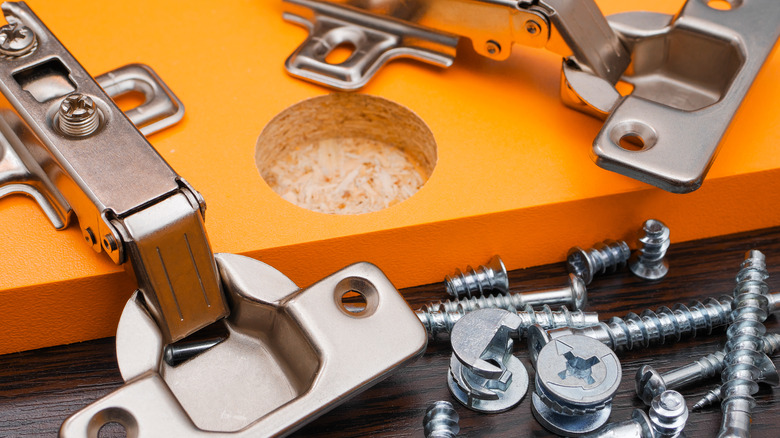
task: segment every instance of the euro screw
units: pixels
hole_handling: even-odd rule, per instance
[[[18,57],[26,54],[32,51],[37,45],[37,39],[34,32],[29,28],[19,23],[10,23],[0,27],[0,54],[9,57]]]
[[[611,403],[621,381],[621,365],[615,353],[604,345],[597,341],[587,337],[574,335],[558,338],[547,345],[539,352],[539,359],[536,363],[535,391],[532,396],[532,412],[539,423],[551,432],[564,436],[580,436],[593,432],[606,423],[611,412]]]
[[[678,391],[668,390],[658,395],[652,400],[649,416],[639,409],[634,410],[631,420],[623,422],[609,424],[599,431],[587,436],[591,438],[633,437],[638,438],[675,438],[681,436],[688,417],[688,411],[683,397]]]
[[[521,361],[513,355],[513,343],[509,333],[517,331],[521,321],[517,314],[501,309],[481,309],[467,315],[457,323],[452,332],[451,340],[453,352],[447,379],[450,392],[463,405],[475,411],[493,413],[506,411],[519,403],[527,391],[529,382],[528,373]]]
[[[679,303],[672,308],[662,307],[654,311],[647,309],[640,314],[630,313],[624,318],[615,317],[590,327],[580,328],[564,328],[545,330],[540,327],[531,327],[528,331],[528,339],[532,362],[535,361],[539,351],[547,343],[553,339],[574,334],[587,336],[596,339],[615,351],[645,348],[651,345],[677,341],[684,337],[694,337],[700,333],[710,334],[714,328],[727,325],[731,321],[732,297],[723,296],[719,299],[707,298],[704,303],[696,301],[690,307]]]
[[[481,308],[499,308],[511,311],[516,311],[530,306],[555,305],[564,305],[569,306],[576,310],[582,309],[587,303],[587,290],[582,279],[571,274],[568,279],[569,283],[566,287],[529,292],[500,295],[486,295],[479,297],[456,299],[440,302],[430,303],[425,307],[432,308],[443,308],[444,311],[451,312],[461,310],[468,312]]]
[[[630,269],[637,276],[646,280],[657,280],[663,278],[668,272],[668,263],[665,259],[665,255],[670,243],[670,232],[668,227],[660,221],[652,219],[645,221],[643,228],[644,236],[639,239],[641,246],[630,263]]]
[[[768,384],[772,386],[777,386],[780,382],[780,377],[774,364],[770,358],[765,354],[762,355],[760,364],[758,365],[759,371],[759,376],[755,382],[759,384]],[[692,410],[698,410],[720,403],[722,399],[722,386],[718,386],[718,387],[710,391],[700,400],[693,406]]]
[[[64,98],[61,103],[58,111],[57,124],[61,132],[72,137],[82,137],[87,136],[93,133],[99,128],[100,122],[100,113],[96,104],[89,96],[78,93],[72,93]]]
[[[458,269],[452,276],[445,277],[445,287],[448,293],[454,298],[478,296],[484,295],[488,292],[493,291],[503,294],[507,293],[509,289],[507,272],[504,264],[500,256],[496,255],[491,258],[486,265],[479,266],[476,270],[470,266],[468,266],[465,273]]]
[[[656,396],[666,390],[677,389],[718,375],[723,371],[725,351],[717,351],[702,358],[690,364],[662,374],[649,365],[642,366],[638,371],[636,377],[636,393],[643,402],[649,405],[651,400]],[[768,334],[764,337],[763,350],[766,355],[771,355],[775,353],[780,345],[780,334]],[[770,368],[774,371],[774,365]]]
[[[446,401],[437,401],[429,407],[425,414],[423,421],[424,431],[425,438],[454,438],[460,432],[459,423],[459,416],[450,402]]]
[[[579,247],[574,247],[570,249],[567,255],[567,268],[569,272],[583,279],[585,284],[588,286],[596,275],[613,272],[626,265],[631,255],[631,251],[625,241],[606,240],[596,244],[590,249],[585,250]]]
[[[511,334],[515,337],[522,338],[529,327],[536,325],[550,329],[560,327],[587,327],[598,323],[598,316],[595,312],[570,311],[564,306],[554,312],[549,306],[545,305],[539,310],[535,310],[530,306],[516,313],[522,322],[516,331]],[[424,307],[415,311],[418,318],[422,323],[431,338],[436,339],[439,335],[451,333],[454,327],[459,320],[472,311],[465,311],[462,307],[458,307],[456,311],[449,312],[443,309],[443,304],[429,306]]]
[[[757,382],[760,377],[760,366],[763,359],[762,346],[765,329],[763,322],[767,316],[767,296],[768,288],[764,280],[768,277],[764,254],[756,250],[750,250],[747,255],[736,278],[737,286],[734,292],[735,307],[734,314],[734,321],[727,331],[725,366],[722,376],[723,385],[721,389],[723,398],[721,406],[723,414],[719,437],[750,436],[750,422],[755,401],[752,396],[758,389]]]

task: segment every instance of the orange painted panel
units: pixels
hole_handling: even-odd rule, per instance
[[[254,164],[255,143],[264,126],[277,114],[298,101],[328,93],[326,89],[286,76],[283,61],[305,37],[305,30],[283,21],[281,0],[240,0],[228,2],[157,1],[73,2],[30,0],[29,4],[93,76],[134,61],[150,64],[186,104],[187,114],[179,126],[149,138],[165,159],[204,196],[208,204],[206,223],[214,251],[251,255],[274,266],[302,286],[356,261],[369,260],[383,269],[399,288],[438,281],[457,267],[484,262],[498,252],[512,269],[562,260],[571,245],[587,245],[606,238],[634,238],[643,220],[653,216],[668,223],[677,242],[780,224],[780,113],[779,60],[776,56],[766,66],[737,117],[703,188],[690,195],[674,195],[596,167],[587,154],[601,125],[599,121],[564,107],[558,97],[560,58],[546,51],[517,47],[509,61],[497,62],[477,56],[465,42],[453,68],[439,69],[406,60],[391,63],[362,91],[392,100],[414,110],[430,127],[438,143],[438,164],[427,184],[410,199],[380,212],[355,216],[336,216],[306,211],[279,198],[262,179]],[[113,335],[120,310],[134,288],[131,280],[104,255],[94,253],[84,243],[77,225],[57,233],[30,199],[18,196],[0,200],[0,353],[10,352]],[[683,0],[599,0],[605,13],[643,9],[675,13]]]

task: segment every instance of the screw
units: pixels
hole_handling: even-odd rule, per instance
[[[719,437],[750,436],[750,422],[755,401],[752,396],[758,389],[756,381],[760,378],[760,367],[762,359],[762,346],[765,329],[763,322],[767,316],[767,297],[768,287],[764,281],[768,277],[764,254],[757,250],[750,250],[747,255],[736,278],[737,286],[734,292],[735,307],[734,314],[734,321],[727,331],[725,368],[721,376],[723,383],[721,390],[723,398],[721,408],[723,415]]]
[[[569,272],[583,279],[586,285],[591,283],[595,275],[609,272],[613,272],[626,265],[631,253],[629,248],[625,241],[606,240],[596,244],[592,248],[585,250],[579,247],[574,247],[569,250],[567,257],[567,267]]]
[[[538,35],[541,31],[541,26],[536,21],[532,20],[528,20],[525,24],[527,24],[525,28],[527,33],[533,36],[534,36]]]
[[[36,46],[37,39],[35,33],[29,28],[18,23],[12,23],[0,27],[0,54],[11,57],[18,57],[26,54],[33,50]]]
[[[688,417],[688,412],[684,397],[678,391],[668,390],[656,396],[651,403],[649,416],[639,409],[634,409],[631,420],[609,424],[599,431],[587,436],[591,438],[633,437],[638,438],[675,438],[681,436]]]
[[[719,384],[717,387],[707,392],[704,397],[695,403],[692,407],[691,411],[698,411],[713,405],[720,404],[721,400],[721,387]]]
[[[221,337],[214,337],[212,338],[189,342],[181,342],[167,345],[164,350],[163,358],[168,365],[175,366],[188,360],[210,349],[225,340],[227,338]]]
[[[446,401],[437,401],[430,406],[426,412],[423,420],[424,432],[425,438],[454,438],[459,433],[460,429],[458,424],[459,420],[459,416],[450,402]]]
[[[82,137],[87,136],[93,133],[99,128],[100,120],[100,113],[94,101],[88,96],[78,93],[74,93],[65,97],[61,103],[58,114],[58,126],[63,133],[75,137]]]
[[[546,345],[539,353],[539,359],[536,365],[535,391],[532,396],[532,412],[541,425],[554,433],[565,436],[578,436],[593,432],[607,422],[611,411],[611,403],[621,381],[621,365],[615,353],[597,340],[583,336],[573,335],[559,338]]]
[[[91,227],[87,227],[87,228],[83,230],[83,236],[88,244],[93,245],[96,243],[96,238],[93,231],[92,231]]]
[[[466,296],[470,298],[476,293],[478,295],[485,295],[486,291],[496,291],[504,294],[508,293],[509,288],[507,272],[504,264],[499,255],[496,255],[491,258],[486,265],[479,266],[476,270],[469,265],[464,273],[458,269],[452,276],[445,277],[445,287],[448,293],[455,298]]]
[[[440,302],[429,303],[424,307],[431,308],[440,308],[447,312],[455,312],[461,309],[466,312],[470,312],[479,308],[499,308],[512,311],[530,306],[555,305],[567,305],[578,311],[587,304],[587,292],[583,279],[570,274],[568,287],[556,289],[550,289],[532,292],[501,295],[488,295],[463,299],[456,299]]]
[[[636,393],[647,405],[656,396],[665,390],[678,388],[689,385],[720,374],[723,371],[725,352],[717,351],[685,366],[661,374],[649,365],[642,366],[638,371],[636,377]],[[766,355],[773,355],[780,345],[780,334],[768,334],[764,337],[763,350]]]
[[[670,244],[670,232],[667,226],[658,220],[650,219],[645,222],[643,228],[644,236],[638,240],[643,245],[636,253],[634,258],[630,263],[630,269],[637,276],[646,280],[657,280],[663,278],[668,272],[668,263],[664,258],[667,250]]]
[[[759,376],[755,382],[761,384],[765,383],[776,387],[780,382],[780,375],[771,359],[770,359],[765,352],[761,357],[759,367]],[[693,406],[693,410],[702,409],[721,402],[722,398],[722,386],[718,386],[718,387],[710,391],[700,400]],[[763,350],[767,350],[766,345]]]
[[[112,234],[106,234],[103,239],[102,244],[106,251],[111,252],[115,252],[118,248],[118,244],[116,240]]]
[[[587,327],[598,323],[598,316],[595,312],[569,311],[564,305],[557,311],[553,311],[549,306],[545,305],[538,312],[528,305],[524,310],[515,312],[522,321],[517,331],[511,335],[522,338],[528,328],[537,325],[548,328],[569,327]],[[441,304],[433,307],[424,307],[415,311],[418,318],[422,323],[431,338],[436,339],[440,334],[451,333],[456,323],[467,314],[477,310],[467,311],[461,308],[451,312],[444,311]]]
[[[481,309],[466,315],[456,324],[452,332],[451,341],[453,350],[448,376],[448,386],[453,396],[466,407],[475,411],[493,413],[506,411],[519,403],[527,391],[529,383],[528,373],[520,360],[513,355],[513,343],[509,333],[517,331],[523,321],[514,313],[500,309]]]
[[[491,40],[486,43],[486,49],[487,53],[494,56],[499,54],[501,52],[501,48],[500,44],[495,41]]]
[[[630,313],[624,318],[615,317],[590,327],[580,328],[563,328],[548,330],[533,326],[528,329],[528,339],[532,362],[535,361],[540,349],[552,339],[575,334],[591,337],[603,343],[614,351],[645,348],[651,345],[678,341],[683,336],[694,337],[701,332],[709,335],[715,327],[724,326],[730,322],[733,298],[724,295],[719,299],[709,298],[703,303],[696,301],[689,307],[678,303],[671,309],[664,307],[658,308],[655,312],[648,309],[639,314]]]

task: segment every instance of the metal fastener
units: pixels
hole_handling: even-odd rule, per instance
[[[657,280],[663,278],[668,272],[668,263],[665,259],[665,255],[670,245],[670,231],[668,227],[660,221],[653,219],[645,221],[643,228],[644,236],[639,239],[641,246],[630,263],[630,269],[638,277],[648,280]]]
[[[428,408],[425,414],[423,421],[424,432],[425,438],[451,438],[456,437],[460,430],[459,425],[459,416],[450,402],[446,401],[437,401]]]
[[[719,375],[723,371],[725,351],[717,351],[689,364],[662,374],[649,365],[642,366],[638,371],[636,377],[636,393],[648,406],[654,397],[666,390],[680,388]],[[780,348],[780,334],[768,334],[764,337],[763,350],[766,355],[773,355]],[[771,370],[765,367],[766,363],[762,361],[762,376],[767,371],[776,370],[772,365]]]
[[[633,411],[632,419],[627,421],[609,424],[600,430],[587,436],[591,438],[612,438],[616,437],[645,438],[676,438],[681,436],[689,415],[684,398],[678,391],[669,390],[658,395],[651,401],[649,417],[644,411],[637,409]]]
[[[509,288],[507,272],[504,264],[500,256],[496,255],[491,258],[487,264],[479,266],[476,270],[470,266],[468,266],[465,273],[458,269],[453,275],[445,277],[445,287],[448,293],[455,298],[466,297],[471,297],[475,295],[484,295],[488,292],[497,292],[503,294],[508,293]]]
[[[532,410],[535,417],[544,427],[554,433],[565,436],[578,436],[591,433],[606,423],[611,412],[611,403],[621,381],[621,366],[616,354],[600,342],[588,337],[573,335],[557,339],[545,346],[540,352],[536,367],[535,391],[532,396]]]
[[[19,23],[10,23],[0,27],[0,54],[9,57],[18,57],[26,54],[32,51],[37,45],[37,39],[35,33],[29,28]]]
[[[780,384],[780,376],[772,360],[764,353],[758,366],[759,372],[756,383],[761,384],[767,384],[773,386]],[[709,392],[693,406],[692,410],[699,410],[720,403],[722,399],[722,385],[720,385]]]
[[[541,32],[541,28],[540,24],[533,20],[527,20],[525,28],[527,33],[533,36],[537,35]]]
[[[763,322],[767,316],[767,299],[768,287],[764,280],[768,278],[764,254],[756,250],[752,250],[747,253],[737,277],[737,286],[734,292],[735,307],[734,314],[734,321],[727,331],[725,366],[722,376],[723,385],[721,389],[723,398],[721,409],[723,414],[719,437],[750,436],[750,422],[755,401],[752,395],[758,390],[759,368],[763,359],[762,346],[765,329]]]
[[[458,311],[459,308],[467,312],[482,308],[499,308],[512,311],[530,306],[555,305],[565,305],[576,310],[584,308],[587,303],[587,290],[582,279],[574,275],[570,274],[568,279],[569,283],[566,287],[542,290],[530,292],[499,295],[486,295],[478,297],[455,299],[440,302],[430,303],[424,307],[433,308],[442,308],[448,312]]]
[[[57,120],[57,124],[61,132],[73,137],[82,137],[87,136],[93,133],[99,128],[100,122],[100,113],[98,108],[94,101],[89,96],[78,93],[72,93],[64,98],[60,105]]]
[[[495,41],[491,40],[486,43],[486,52],[491,55],[497,55],[501,52],[501,48],[500,44]]]
[[[598,314],[592,312],[570,311],[564,306],[554,312],[549,306],[545,305],[538,311],[529,306],[516,313],[522,321],[516,332],[510,334],[515,337],[522,338],[529,327],[536,325],[546,328],[569,327],[587,327],[598,323]],[[424,307],[415,311],[418,318],[422,323],[431,338],[436,339],[450,333],[458,321],[465,315],[478,309],[466,312],[462,307],[458,307],[456,311],[449,312],[443,309],[443,304]]]
[[[604,240],[604,241],[593,245],[592,248],[585,250],[579,247],[574,247],[570,249],[567,255],[567,268],[569,272],[583,279],[586,285],[590,284],[596,275],[613,272],[626,265],[631,255],[631,251],[625,241]]]
[[[513,355],[513,343],[509,333],[517,331],[522,322],[517,314],[501,309],[480,309],[463,317],[453,329],[451,339],[453,352],[448,375],[448,386],[453,396],[465,406],[475,411],[492,413],[505,411],[520,403],[528,389],[529,379],[527,371],[521,361]]]

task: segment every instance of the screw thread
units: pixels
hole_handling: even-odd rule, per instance
[[[667,390],[662,393],[653,399],[650,407],[649,416],[654,432],[653,437],[658,438],[676,438],[682,433],[687,421],[688,415],[688,410],[683,397],[679,392],[672,390]]]
[[[535,310],[529,305],[524,310],[518,311],[514,310],[520,318],[522,322],[515,336],[522,337],[528,327],[537,324],[546,329],[570,326],[571,327],[584,327],[592,325],[598,322],[598,315],[592,312],[570,311],[564,306],[554,312],[548,305],[544,305],[540,310]],[[439,334],[450,333],[455,324],[466,314],[470,312],[459,306],[455,311],[446,311],[443,304],[439,303],[430,307],[426,306],[415,311],[418,318],[424,326],[430,337],[435,339]]]
[[[644,235],[639,239],[640,245],[637,256],[630,266],[632,272],[641,278],[652,280],[656,280],[665,276],[668,270],[668,267],[664,258],[670,245],[670,231],[668,227],[658,220],[650,219],[645,222],[643,227]]]
[[[98,129],[100,122],[100,112],[92,99],[88,96],[77,93],[73,93],[65,98],[61,104],[57,119],[57,123],[60,130],[66,134],[75,137],[82,137],[93,133]]]
[[[721,388],[719,385],[718,387],[707,392],[703,398],[698,401],[692,406],[691,410],[696,411],[721,403]]]
[[[567,267],[569,272],[583,279],[586,284],[589,284],[596,275],[612,272],[626,265],[631,254],[629,247],[625,241],[604,240],[604,241],[593,245],[593,247],[586,250],[579,247],[574,247],[570,249],[567,257]]]
[[[721,351],[717,351],[703,357],[696,361],[696,363],[701,366],[700,379],[704,379],[716,376],[717,375],[722,372],[724,364],[725,352]]]
[[[497,291],[503,294],[507,293],[509,289],[507,272],[502,260],[499,256],[495,256],[485,265],[480,265],[477,269],[467,266],[465,273],[458,268],[453,275],[445,277],[445,289],[452,296],[456,298],[465,296],[468,297],[484,295],[489,291]]]
[[[451,438],[457,436],[460,430],[459,425],[459,416],[450,402],[444,401],[437,401],[428,408],[423,419],[424,433],[426,438]]]
[[[761,378],[760,364],[762,357],[765,329],[763,322],[767,316],[767,299],[768,287],[764,281],[768,277],[764,254],[756,250],[748,251],[737,277],[737,286],[734,293],[734,321],[727,331],[725,366],[722,376],[723,385],[721,386],[723,419],[719,436],[732,436],[736,431],[749,435],[750,417],[756,402],[752,396],[758,389],[757,381]]]

